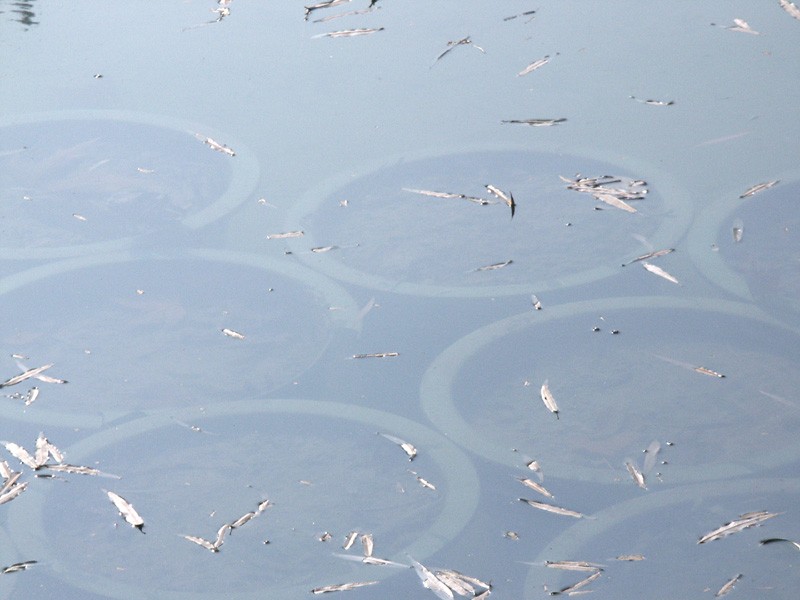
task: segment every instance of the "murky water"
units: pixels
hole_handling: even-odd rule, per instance
[[[376,582],[342,594],[355,598],[434,598],[409,566],[413,558],[432,569],[453,569],[492,583],[492,597],[536,599],[569,587],[590,573],[549,569],[544,561],[577,560],[603,564],[601,576],[582,589],[599,598],[709,598],[740,573],[730,597],[794,598],[797,549],[789,543],[758,545],[766,537],[800,541],[797,480],[800,455],[798,174],[800,79],[795,61],[800,22],[778,3],[604,3],[350,2],[304,14],[303,5],[195,0],[152,7],[149,2],[63,4],[0,1],[0,312],[0,380],[52,363],[41,375],[2,388],[0,438],[33,451],[40,430],[65,453],[64,462],[100,470],[99,476],[34,470],[2,451],[27,488],[0,508],[0,567],[37,560],[25,571],[0,575],[0,598],[304,598],[316,587],[352,582]],[[625,211],[563,181],[612,175],[618,192],[646,189]],[[780,513],[759,526],[704,545],[697,538],[746,512]],[[208,538],[267,498],[273,505],[223,538],[213,553],[181,536]],[[144,534],[126,524],[104,491],[123,495],[145,519]],[[342,548],[349,533],[373,534],[374,556],[407,566],[364,565],[361,542]],[[539,511],[520,497],[582,512],[582,519]],[[675,251],[647,259],[677,284],[631,260],[667,248]],[[419,451],[414,460],[378,432],[407,441]],[[559,404],[557,416],[540,399],[545,381]],[[553,499],[520,484],[519,478],[542,482]],[[565,119],[547,127],[510,123],[529,119]],[[644,472],[646,490],[636,485],[625,462]],[[514,195],[514,212],[486,186]],[[777,180],[773,187],[742,199],[748,187]],[[548,63],[522,76],[524,67],[546,56]],[[751,31],[736,31],[734,19],[745,20]]]

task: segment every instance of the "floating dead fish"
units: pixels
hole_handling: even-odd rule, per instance
[[[531,299],[532,305],[533,306],[535,310],[542,310],[542,305],[537,296],[535,295],[531,295]]]
[[[606,566],[604,565],[582,561],[571,561],[566,560],[562,561],[545,561],[545,566],[551,568],[575,571],[584,571],[589,572],[601,570]]]
[[[406,453],[409,458],[409,461],[413,461],[417,454],[417,449],[413,445],[406,441],[393,435],[377,432],[377,434],[394,443],[400,446],[401,449]]]
[[[719,378],[725,378],[725,375],[701,366],[697,366],[699,367],[694,367],[694,371],[703,374]]]
[[[550,595],[559,595],[561,594],[572,595],[576,593],[583,593],[576,591],[588,585],[597,579],[602,575],[602,571],[597,571],[584,579],[570,586],[563,588],[557,592],[551,592]]]
[[[231,533],[234,526],[233,524],[223,524],[218,530],[214,545],[216,548],[220,548],[223,544],[225,535]]]
[[[311,252],[318,253],[326,253],[333,250],[338,249],[339,249],[339,246],[333,245],[329,245],[331,246],[315,247],[310,249]]]
[[[545,487],[538,483],[528,478],[519,477],[515,477],[518,481],[527,487],[549,498],[554,498],[554,495],[549,492]]]
[[[521,119],[502,120],[501,123],[516,124],[522,124],[534,127],[540,127],[553,126],[567,121],[567,118],[557,118],[555,119]]]
[[[474,44],[469,36],[468,36],[461,39],[447,42],[447,48],[436,57],[431,66],[431,68],[441,59],[455,48],[459,46],[465,45],[469,45],[475,48],[481,52],[485,53],[484,49]]]
[[[773,543],[785,542],[793,545],[796,549],[800,550],[800,543],[788,539],[782,538],[769,538],[758,541],[760,545],[767,545]]]
[[[536,473],[540,481],[543,481],[543,475],[540,464],[536,460],[514,448],[513,447],[512,452],[519,453],[523,459],[525,467],[532,471]]]
[[[629,460],[624,463],[626,467],[634,482],[642,489],[647,490],[647,487],[645,483],[645,476],[632,461]]]
[[[26,482],[14,484],[5,492],[0,495],[0,505],[7,503],[14,499],[27,489],[28,483]]]
[[[24,448],[13,442],[2,441],[4,442],[1,442],[9,453],[21,462],[32,469],[36,470],[41,466],[36,461],[34,457]]]
[[[348,550],[351,548],[355,541],[358,537],[358,531],[352,531],[345,537],[345,541],[343,545],[343,549]]]
[[[38,387],[34,386],[28,391],[25,397],[25,406],[29,406],[38,398],[40,391]]]
[[[658,106],[669,106],[674,105],[674,101],[666,101],[651,99],[640,99],[634,96],[629,96],[629,98],[641,103],[649,105]]]
[[[453,591],[431,571],[423,565],[409,556],[413,567],[424,587],[430,590],[442,600],[453,600]]]
[[[740,515],[739,519],[734,520],[700,537],[697,543],[701,544],[723,538],[731,534],[743,531],[744,529],[758,525],[769,519],[779,515],[781,513],[772,513],[765,511],[758,511],[747,513]]]
[[[362,544],[363,554],[366,557],[371,557],[373,553],[374,545],[373,537],[371,533],[367,533],[361,535],[360,539]]]
[[[553,396],[549,388],[548,382],[546,380],[542,386],[540,392],[541,397],[547,409],[551,411],[559,420],[559,409]]]
[[[642,262],[642,266],[648,271],[673,283],[680,285],[679,281],[673,276],[667,272],[663,269],[657,266],[647,262]]]
[[[549,62],[549,55],[548,55],[531,63],[525,68],[516,75],[519,76],[523,76],[528,74],[540,68],[545,65]]]
[[[355,354],[350,357],[353,359],[376,358],[380,358],[395,357],[399,356],[399,352],[384,352],[380,353],[375,353]]]
[[[715,597],[721,597],[727,594],[732,591],[736,583],[743,577],[742,574],[737,574],[720,588],[715,595]]]
[[[313,39],[324,37],[336,38],[345,37],[354,37],[372,34],[384,30],[384,27],[378,28],[365,28],[342,30],[324,33],[312,36]]]
[[[257,507],[256,511],[259,515],[260,514],[273,505],[269,499],[267,499],[260,502]]]
[[[237,519],[228,526],[232,529],[235,529],[240,527],[248,522],[257,516],[257,512],[250,512],[246,513]]]
[[[13,476],[15,472],[13,471],[5,460],[1,460],[0,463],[0,475],[3,479],[7,480]]]
[[[747,189],[744,193],[739,196],[739,198],[744,198],[749,197],[766,190],[778,184],[781,180],[775,180],[771,181],[757,184]]]
[[[570,516],[576,518],[582,518],[587,515],[561,507],[533,500],[523,498],[519,498],[518,500],[538,509],[560,515],[565,516]]]
[[[486,271],[497,270],[505,267],[513,263],[513,260],[509,260],[480,267],[473,271]]]
[[[97,469],[85,466],[66,464],[45,464],[41,467],[52,471],[95,476],[103,476],[116,479],[120,479],[121,477],[117,475],[113,475],[105,473]]]
[[[732,227],[732,235],[734,243],[740,243],[743,238],[743,224],[741,220],[737,219],[734,223]]]
[[[123,518],[133,527],[139,529],[143,534],[144,521],[131,504],[126,500],[114,492],[105,490],[109,499],[115,506]]]
[[[595,193],[593,197],[611,206],[630,213],[638,213],[637,209],[631,206],[622,200],[613,195],[604,193]]]
[[[303,17],[307,20],[312,12],[316,10],[333,7],[342,4],[351,2],[349,0],[328,0],[312,5],[304,6],[305,16]]]
[[[415,476],[416,480],[425,488],[435,491],[436,487],[431,483],[425,479],[419,476],[417,472],[410,470],[407,471]]]
[[[800,9],[796,5],[791,2],[787,0],[779,0],[780,6],[791,16],[796,19],[800,20]]]
[[[198,545],[210,551],[215,553],[219,552],[219,547],[210,541],[204,538],[198,536],[186,535],[180,535],[185,539]]]
[[[360,557],[360,561],[364,564],[380,566],[396,566],[398,567],[409,568],[409,565],[404,564],[394,561],[373,556],[368,556]]]
[[[760,33],[752,28],[745,20],[738,18],[733,18],[734,25],[725,27],[726,29],[731,31],[738,32],[746,33],[756,35],[760,35]]]
[[[615,557],[615,560],[622,561],[627,561],[631,562],[640,561],[646,560],[645,556],[640,554],[626,554]]]
[[[8,574],[26,570],[39,561],[33,560],[28,560],[30,561],[18,562],[3,568],[0,574]]]
[[[220,330],[223,334],[229,337],[240,340],[245,340],[245,335],[228,328],[224,328]]]
[[[512,219],[515,213],[516,204],[512,193],[510,192],[507,194],[495,186],[488,183],[485,187],[489,192],[497,197],[501,200],[510,208],[511,212],[511,217]]]
[[[232,157],[236,155],[235,151],[229,147],[223,144],[221,144],[212,139],[208,137],[203,136],[199,134],[195,134],[195,137],[214,150],[228,155]]]
[[[0,388],[7,387],[17,384],[30,378],[36,377],[46,370],[52,367],[52,363],[35,368],[26,370],[20,374],[10,378],[4,382],[0,383]]]
[[[301,237],[304,235],[304,231],[300,230],[295,231],[291,231],[282,233],[271,234],[266,236],[266,239],[270,240],[275,239],[284,239]]]
[[[365,581],[363,582],[352,582],[325,586],[314,588],[310,592],[314,594],[321,594],[342,591],[347,591],[361,587],[372,585],[379,583],[378,581]]]
[[[84,216],[77,213],[73,213],[72,215],[75,219],[80,221],[85,222],[87,221],[87,218]]]
[[[464,199],[477,204],[484,205],[488,205],[495,204],[496,202],[489,200],[460,193],[456,193],[442,192],[427,190],[408,188],[402,188],[403,191],[414,193],[431,197],[446,199]]]

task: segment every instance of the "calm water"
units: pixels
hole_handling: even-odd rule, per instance
[[[603,574],[586,588],[597,598],[708,598],[741,573],[731,597],[795,598],[798,552],[791,544],[758,545],[762,538],[800,539],[800,442],[800,269],[799,68],[800,24],[775,1],[649,4],[638,2],[378,2],[370,12],[316,21],[369,7],[367,0],[312,11],[305,21],[303,3],[229,2],[227,15],[215,1],[75,3],[0,0],[0,309],[0,380],[52,362],[46,373],[68,385],[30,379],[2,389],[0,438],[32,450],[40,431],[64,452],[66,463],[101,469],[101,476],[61,473],[44,479],[3,452],[28,489],[0,509],[0,567],[35,560],[30,570],[0,576],[0,596],[7,598],[306,598],[313,587],[374,580],[376,584],[343,593],[348,598],[433,598],[412,569],[361,564],[362,542],[342,548],[347,533],[373,534],[375,557],[461,572],[493,583],[492,598],[544,598],[587,575],[547,568],[544,561],[578,560],[604,564]],[[562,180],[607,175],[622,180],[607,187],[647,190],[626,212],[572,189]],[[745,512],[780,512],[761,526],[701,546],[696,539]],[[268,498],[274,505],[226,537],[220,553],[211,553],[180,536],[208,537]],[[126,497],[145,520],[144,536],[119,517],[104,490]],[[676,284],[629,261],[654,250],[672,249],[649,261],[680,282]],[[518,498],[548,502],[586,515],[581,519],[539,511]],[[515,212],[485,189],[487,183],[514,194]],[[413,460],[377,431],[412,443],[419,453]],[[625,461],[646,470],[646,490],[635,485]],[[357,37],[315,37],[335,30],[380,29]],[[546,381],[559,407],[554,416],[539,398]],[[551,500],[514,480],[528,477],[546,486]],[[528,119],[567,119],[549,127],[502,122]],[[777,180],[778,185],[741,199],[748,187]],[[520,77],[526,66],[546,56],[548,63]],[[732,30],[735,18],[745,20],[752,32]],[[35,385],[40,396],[27,407],[24,398]],[[442,199],[419,191],[462,194]],[[655,460],[642,450],[661,444]]]

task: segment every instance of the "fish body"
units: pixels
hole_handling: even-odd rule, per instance
[[[234,330],[228,328],[224,328],[220,330],[223,334],[229,337],[240,340],[244,340],[246,336]]]
[[[26,370],[20,374],[10,378],[4,382],[0,383],[0,388],[7,387],[17,384],[27,379],[35,377],[39,375],[44,371],[52,367],[52,363]]]
[[[581,513],[572,510],[557,506],[524,498],[519,498],[518,500],[538,509],[564,516],[570,516],[576,518],[581,518],[586,516]]]
[[[648,271],[673,283],[680,285],[679,281],[673,276],[663,269],[657,266],[647,262],[642,262],[642,266]]]
[[[771,181],[757,184],[749,188],[739,196],[740,199],[752,196],[758,193],[766,190],[778,184],[781,180],[775,180]]]
[[[409,459],[409,461],[413,461],[417,454],[418,453],[417,448],[410,443],[402,439],[392,435],[378,432],[378,434],[390,441],[398,445],[405,452]]]
[[[760,524],[768,519],[778,516],[779,513],[772,513],[765,511],[755,511],[757,512],[746,513],[740,516],[740,518],[727,523],[712,531],[700,537],[697,543],[701,544],[720,539],[729,535]]]
[[[635,483],[642,489],[647,490],[647,487],[645,481],[645,476],[632,461],[628,460],[625,464],[628,471]]]
[[[720,588],[715,595],[715,597],[721,597],[727,594],[733,590],[735,584],[742,578],[742,574],[737,574]]]
[[[540,68],[545,65],[549,62],[549,55],[548,55],[531,63],[516,75],[519,76],[523,76],[528,74]]]
[[[33,560],[16,563],[3,568],[0,574],[7,574],[21,571],[26,570],[39,561]]]
[[[495,186],[490,184],[486,184],[486,189],[501,200],[510,208],[511,212],[512,219],[515,213],[516,204],[512,192],[507,194]]]
[[[523,124],[535,127],[553,126],[567,121],[567,118],[558,118],[554,119],[514,119],[501,121],[502,123],[515,124]]]
[[[509,260],[502,262],[484,266],[475,269],[475,271],[486,271],[497,270],[505,267],[513,263],[513,260]]]
[[[545,567],[567,570],[592,572],[601,570],[606,566],[598,564],[582,561],[570,561],[567,560],[563,561],[545,561]]]
[[[213,139],[196,134],[195,137],[214,150],[223,153],[232,157],[236,155],[235,151],[229,147],[223,144],[217,142]]]
[[[144,521],[131,504],[126,500],[114,492],[110,491],[106,491],[108,498],[115,506],[121,515],[130,525],[143,533]]]
[[[383,352],[381,353],[371,353],[359,354],[355,354],[350,357],[354,359],[373,358],[378,358],[395,357],[399,356],[399,352]]]
[[[300,230],[295,230],[297,231],[292,231],[286,232],[267,235],[265,238],[269,240],[274,239],[284,239],[301,237],[304,235],[304,231]]]
[[[699,366],[694,368],[695,371],[699,373],[719,378],[725,378],[725,375],[701,366]]]
[[[515,477],[518,481],[527,487],[549,498],[554,498],[554,495],[547,490],[544,486],[539,483],[535,482],[529,478]]]
[[[186,535],[182,535],[181,537],[198,545],[214,553],[219,552],[219,547],[213,543],[206,539],[198,536]]]
[[[27,489],[28,483],[26,482],[14,484],[5,492],[0,495],[0,505],[7,503],[14,499]]]
[[[2,442],[8,452],[24,464],[34,470],[39,469],[41,466],[29,452],[24,448],[13,442]]]
[[[787,0],[779,0],[780,6],[791,16],[796,19],[800,20],[800,9],[796,5],[791,2]]]
[[[426,567],[414,559],[409,557],[416,572],[424,587],[430,590],[442,600],[453,600],[454,596],[452,590],[431,571]]]
[[[531,303],[535,310],[542,310],[542,305],[537,296],[532,294],[531,299]]]
[[[383,26],[378,28],[363,28],[343,30],[329,32],[313,36],[314,38],[327,37],[333,38],[362,36],[372,34],[384,30]]]
[[[34,402],[38,398],[40,391],[38,387],[34,386],[27,393],[25,397],[25,406],[28,406]]]
[[[310,591],[315,595],[340,591],[348,591],[360,587],[372,585],[379,583],[378,581],[366,581],[362,582],[352,582],[325,586],[314,588]]]
[[[373,553],[374,543],[372,534],[367,533],[361,535],[360,539],[362,544],[363,554],[366,557],[371,557]]]
[[[638,213],[637,209],[628,204],[614,195],[606,193],[596,193],[593,194],[595,198],[611,206],[630,213]]]
[[[559,409],[557,405],[554,397],[551,392],[547,381],[545,381],[542,386],[540,390],[540,394],[543,401],[547,409],[557,416],[557,420],[559,417]]]
[[[674,101],[667,101],[651,99],[640,99],[634,96],[629,96],[629,98],[641,103],[650,105],[655,106],[669,106],[674,105]]]

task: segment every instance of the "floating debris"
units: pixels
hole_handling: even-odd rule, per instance
[[[743,193],[739,197],[739,199],[749,197],[766,190],[778,184],[781,180],[772,180],[774,181],[765,182],[757,184],[749,188]]]
[[[731,534],[742,531],[747,528],[759,525],[763,522],[780,514],[781,513],[772,513],[765,511],[757,511],[740,515],[739,519],[734,520],[700,537],[697,543],[701,544],[723,538]]]
[[[28,560],[30,561],[18,562],[3,568],[0,574],[8,574],[26,570],[38,562],[39,561],[33,560]]]
[[[228,328],[224,328],[220,330],[223,334],[229,337],[240,340],[245,340],[245,335]]]
[[[663,269],[657,266],[647,262],[642,262],[642,266],[648,271],[673,283],[680,285],[679,281],[673,276]]]
[[[674,105],[674,101],[667,101],[651,99],[640,99],[632,95],[628,97],[640,103],[655,106],[670,106]]]
[[[553,126],[567,121],[567,118],[557,118],[555,119],[518,119],[502,120],[501,123],[516,124],[522,124],[534,127],[542,127]]]
[[[576,518],[582,518],[587,516],[583,514],[572,510],[557,506],[533,500],[523,498],[519,498],[518,500],[538,509],[560,515],[565,516],[570,516]]]
[[[114,492],[105,490],[108,497],[118,510],[121,516],[133,527],[139,529],[143,534],[144,521],[131,504],[126,500]]]
[[[195,137],[214,150],[223,153],[232,157],[236,155],[235,151],[229,147],[223,144],[221,144],[212,139],[208,137],[203,136],[199,134],[195,134]]]
[[[312,36],[313,39],[324,37],[336,38],[345,37],[354,37],[372,34],[384,30],[384,27],[378,28],[365,28],[342,30],[324,33]]]
[[[548,55],[531,63],[516,75],[519,76],[524,76],[540,68],[545,65],[549,62],[549,55]]]
[[[353,359],[376,358],[398,357],[400,353],[396,352],[382,352],[380,353],[375,353],[355,354],[350,357]]]
[[[791,16],[796,19],[800,20],[800,9],[796,5],[791,2],[787,0],[779,0],[780,6]]]
[[[543,401],[547,409],[551,412],[556,415],[557,419],[559,419],[559,409],[553,396],[549,388],[548,382],[546,380],[541,387],[540,394]]]
[[[733,590],[735,584],[743,577],[742,574],[737,574],[720,588],[715,595],[715,597],[721,597],[727,594]]]
[[[372,585],[379,583],[378,581],[366,581],[364,582],[353,582],[324,586],[312,589],[310,593],[317,594],[322,594],[331,592],[346,591],[361,587]]]
[[[379,432],[377,434],[394,443],[400,446],[400,447],[406,454],[409,458],[409,461],[413,461],[417,454],[417,448],[410,443],[402,439],[392,435]]]
[[[453,41],[447,41],[447,47],[444,51],[439,54],[433,62],[430,68],[431,68],[441,59],[455,48],[459,46],[465,45],[469,45],[475,48],[481,52],[485,53],[484,49],[474,44],[469,36]]]
[[[513,263],[513,260],[510,259],[503,262],[497,263],[492,264],[480,267],[472,272],[497,270],[505,267]]]

